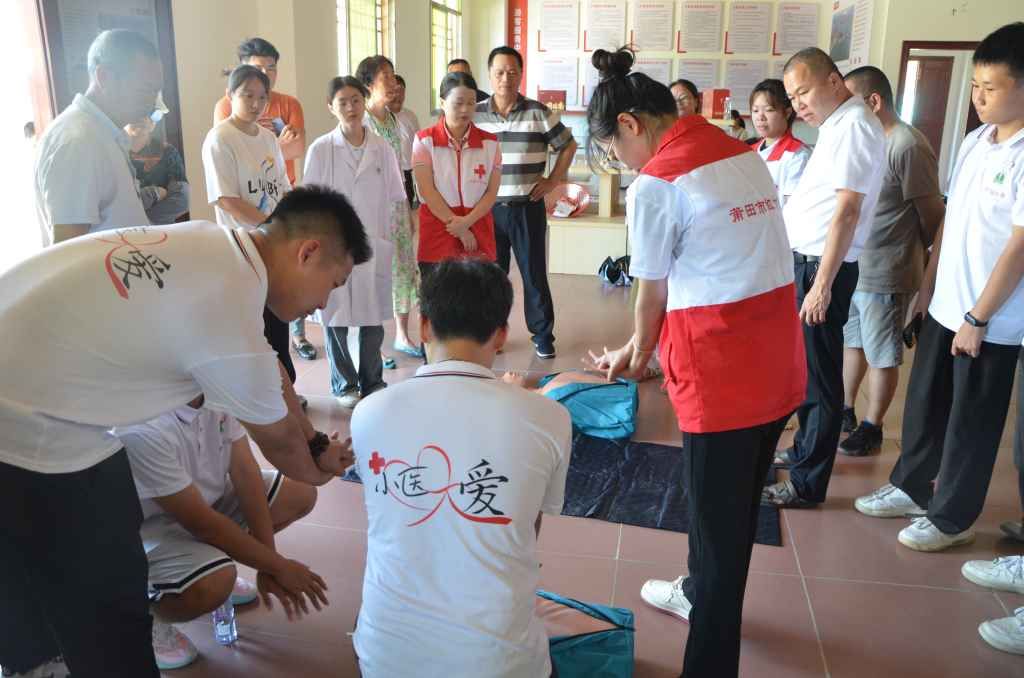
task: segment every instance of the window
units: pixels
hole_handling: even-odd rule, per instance
[[[369,56],[380,54],[392,58],[394,51],[392,42],[393,30],[393,15],[392,0],[339,0],[337,4],[338,12],[339,58],[339,73],[352,74],[361,60]]]
[[[438,94],[440,83],[447,71],[447,65],[450,60],[461,56],[461,0],[431,0],[431,82],[432,90],[431,101],[438,102]]]

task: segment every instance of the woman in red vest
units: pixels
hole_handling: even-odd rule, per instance
[[[473,123],[476,101],[476,84],[472,76],[457,71],[446,75],[441,84],[442,113],[437,124],[418,133],[413,148],[413,171],[421,203],[419,210],[420,231],[417,257],[422,277],[426,276],[436,264],[448,258],[463,256],[478,256],[493,261],[497,258],[492,210],[501,180],[501,150],[496,136],[477,127]]]

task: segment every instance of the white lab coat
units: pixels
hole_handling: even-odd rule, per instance
[[[345,139],[339,127],[315,140],[307,150],[302,183],[327,185],[343,194],[352,204],[366,231],[373,249],[372,260],[355,267],[346,284],[332,292],[325,307],[320,313],[320,319],[324,326],[343,327],[373,326],[381,324],[392,317],[392,259],[394,248],[391,242],[392,223],[395,203],[406,199],[403,180],[397,159],[389,143],[364,126],[365,137],[363,156],[358,163],[349,143]]]

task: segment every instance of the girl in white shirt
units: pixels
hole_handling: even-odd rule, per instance
[[[782,81],[775,79],[766,79],[757,85],[751,93],[750,101],[751,119],[755,130],[760,138],[756,145],[757,151],[767,164],[783,205],[794,192],[811,153],[811,149],[793,136],[791,131],[795,115]]]
[[[399,217],[394,205],[405,202],[405,191],[397,157],[386,140],[372,133],[364,121],[367,91],[360,81],[350,76],[332,78],[328,90],[329,111],[340,122],[337,128],[315,140],[307,151],[304,172],[304,183],[326,185],[344,195],[352,204],[370,239],[374,254],[369,261],[355,267],[345,286],[334,290],[322,312],[326,351],[331,370],[331,390],[344,407],[354,407],[360,399],[385,386],[382,374],[381,346],[385,335],[383,322],[392,317],[392,270],[394,221]],[[348,328],[359,328],[359,351],[358,370],[347,346]]]
[[[233,70],[229,77],[227,93],[231,103],[231,115],[212,129],[207,135],[202,148],[203,162],[209,202],[214,205],[217,223],[251,230],[263,222],[276,206],[282,196],[291,188],[282,154],[273,134],[257,123],[269,100],[270,83],[266,75],[253,66],[241,65]]]

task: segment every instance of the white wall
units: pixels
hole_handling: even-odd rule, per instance
[[[184,149],[187,175],[192,185],[191,214],[193,218],[213,219],[213,211],[207,201],[201,155],[202,143],[212,124],[214,106],[225,90],[226,78],[220,72],[237,64],[236,47],[246,38],[262,36],[276,46],[281,56],[275,89],[297,97],[303,103],[308,143],[333,127],[333,120],[326,109],[326,82],[337,73],[337,37],[335,0],[218,0],[212,3],[201,0],[175,0],[172,6],[174,25]],[[302,158],[297,161],[297,173],[301,176]]]
[[[395,38],[396,46],[395,62],[396,72],[404,77],[407,83],[406,105],[416,114],[421,123],[425,125],[430,121],[431,98],[430,27],[430,0],[394,0],[396,16]]]
[[[175,0],[172,6],[179,91],[182,108],[181,115],[186,172],[192,187],[192,202],[190,211],[192,218],[213,219],[213,211],[207,202],[201,155],[202,142],[212,125],[214,105],[225,92],[226,80],[221,74],[222,69],[232,67],[237,61],[235,47],[245,39],[258,33],[258,14],[251,3],[240,0],[219,0],[215,2],[200,0]]]
[[[898,84],[901,50],[903,41],[979,41],[998,27],[1016,21],[1024,20],[1024,0],[921,0],[890,0],[876,4],[885,6],[885,18],[879,43],[872,46],[872,61],[884,70],[896,89]]]
[[[504,0],[464,0],[463,21],[463,48],[461,56],[469,61],[479,87],[487,92],[491,92],[487,67],[487,57],[493,48],[506,44],[506,4]]]

